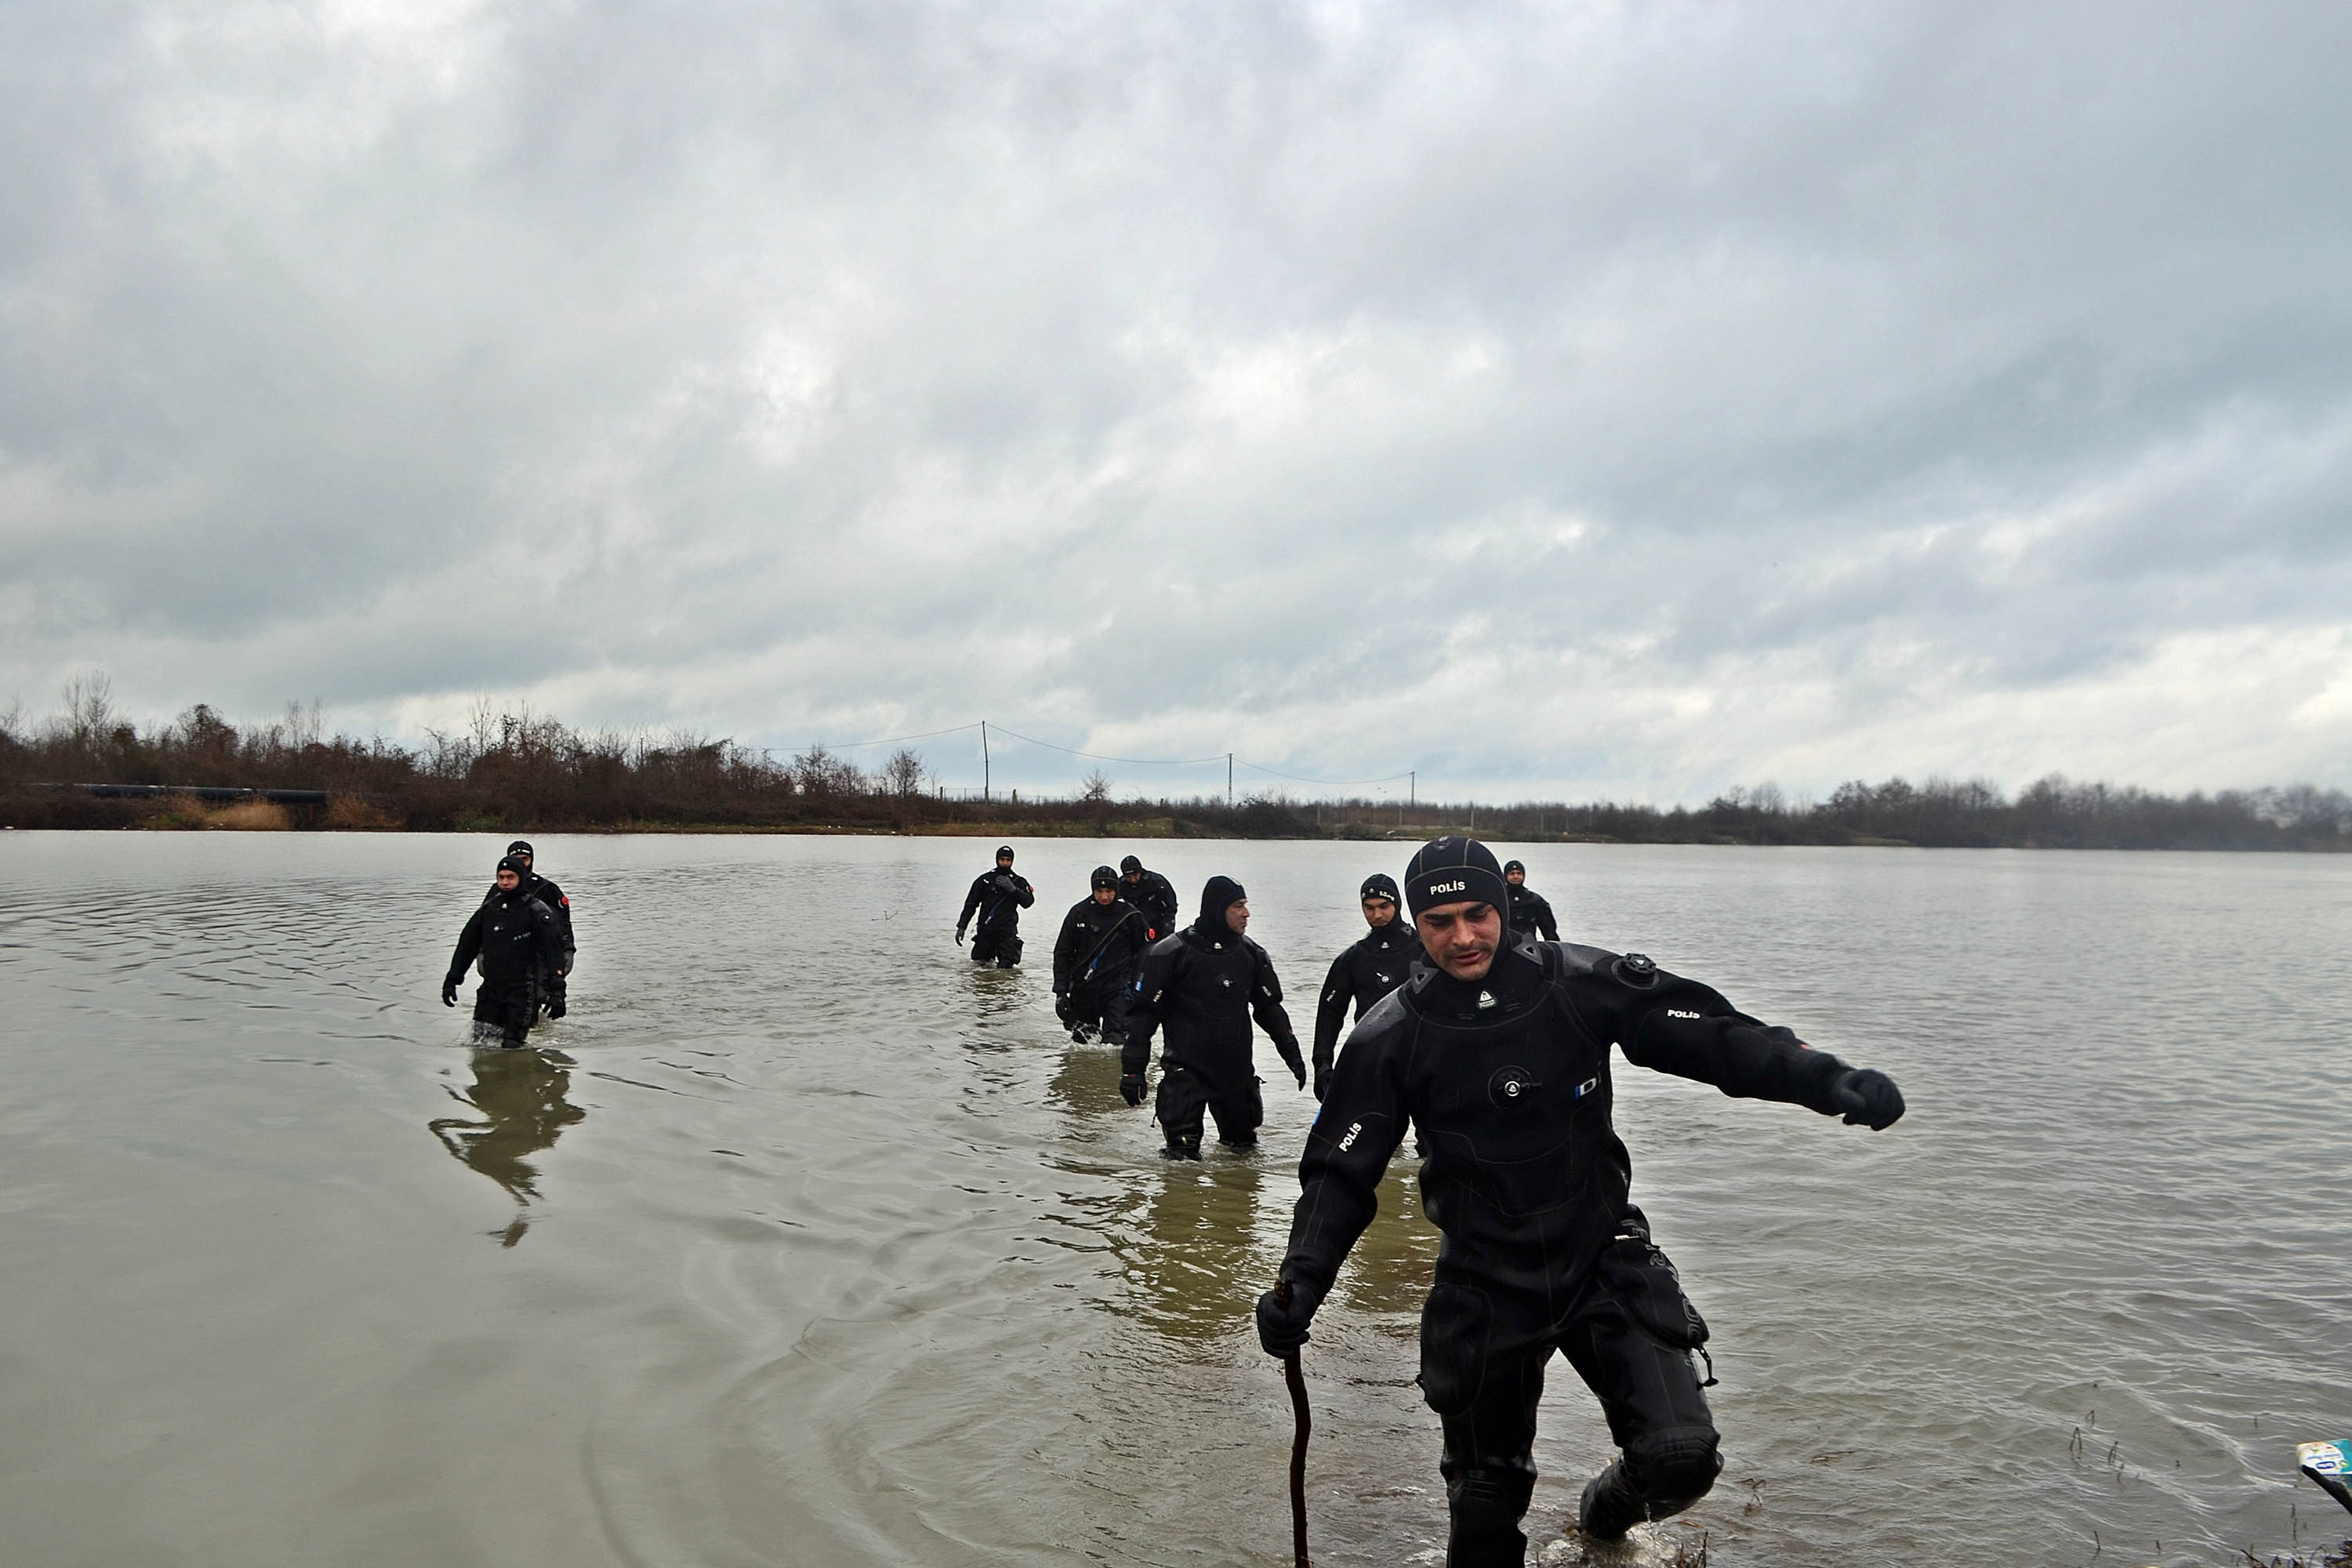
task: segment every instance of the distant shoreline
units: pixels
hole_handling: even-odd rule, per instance
[[[1176,816],[1080,818],[1005,816],[988,819],[912,822],[583,822],[540,818],[470,816],[448,823],[410,824],[386,820],[335,821],[333,807],[309,810],[257,803],[206,808],[197,803],[87,801],[66,809],[13,794],[0,795],[0,828],[9,831],[110,832],[257,832],[624,837],[830,837],[1171,841],[1198,840],[1415,844],[1450,831],[1515,844],[1668,845],[1731,847],[1829,847],[2130,851],[2199,853],[2334,854],[2352,850],[2352,840],[2247,843],[2183,842],[1957,842],[1861,834],[1738,833],[1691,813],[1658,813],[1664,831],[1624,837],[1521,826],[1517,810],[1481,811],[1479,823],[1426,818],[1377,831],[1362,822],[1301,830]]]
[[[1560,801],[1480,802],[1363,797],[1300,799],[1278,786],[1188,798],[1114,798],[1114,783],[1097,769],[1064,796],[949,790],[908,745],[869,771],[819,745],[787,759],[727,741],[676,734],[658,741],[577,731],[544,716],[480,712],[469,736],[432,735],[426,746],[320,733],[315,711],[291,710],[283,721],[237,727],[200,703],[169,724],[142,728],[113,714],[102,689],[77,692],[67,712],[34,727],[0,713],[0,824],[16,828],[631,834],[794,834],[1407,842],[1459,832],[1510,842],[1986,848],[2311,852],[2352,851],[2352,795],[2305,785],[2174,795],[2049,774],[2012,795],[1987,779],[1850,780],[1817,802],[1768,784],[1726,789],[1700,807]]]

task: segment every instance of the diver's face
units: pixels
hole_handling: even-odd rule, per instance
[[[1236,934],[1244,934],[1249,922],[1250,912],[1245,900],[1237,900],[1228,906],[1225,914],[1225,921],[1230,930]]]
[[[1118,892],[1116,888],[1106,886],[1094,889],[1092,895],[1095,901],[1103,906],[1117,900]]]
[[[1369,926],[1377,929],[1388,926],[1393,921],[1396,911],[1395,901],[1384,897],[1375,896],[1363,899],[1361,908]]]
[[[1503,916],[1492,903],[1460,902],[1426,909],[1416,919],[1416,931],[1430,959],[1452,977],[1467,983],[1483,979],[1490,969],[1499,946],[1503,929]]]
[[[511,891],[520,887],[520,875],[511,868],[500,868],[496,875],[497,885],[502,891]]]
[[[1514,868],[1506,872],[1506,879],[1512,886],[1522,886],[1526,880],[1526,874],[1523,868]]]

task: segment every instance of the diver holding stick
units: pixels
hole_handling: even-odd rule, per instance
[[[1714,1085],[1731,1096],[1785,1101],[1877,1130],[1903,1116],[1904,1098],[1885,1073],[1858,1068],[1735,1009],[1720,994],[1635,955],[1531,939],[1508,928],[1509,885],[1491,851],[1475,840],[1447,837],[1424,845],[1409,866],[1402,888],[1425,953],[1407,980],[1360,1021],[1342,1050],[1300,1166],[1301,1192],[1277,1287],[1259,1299],[1256,1321],[1263,1349],[1286,1360],[1307,1341],[1313,1314],[1377,1209],[1377,1187],[1408,1128],[1419,1131],[1429,1151],[1419,1177],[1423,1210],[1445,1236],[1422,1318],[1420,1386],[1440,1420],[1450,1525],[1447,1568],[1520,1568],[1527,1546],[1520,1526],[1536,1478],[1532,1450],[1546,1363],[1559,1352],[1598,1397],[1621,1455],[1583,1489],[1578,1528],[1600,1541],[1685,1510],[1710,1490],[1721,1468],[1718,1437],[1695,1361],[1709,1332],[1630,1194],[1631,1160],[1611,1124],[1612,1046],[1634,1065]]]

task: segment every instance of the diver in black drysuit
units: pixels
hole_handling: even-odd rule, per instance
[[[1342,952],[1331,965],[1318,1002],[1312,1057],[1314,1093],[1319,1101],[1327,1094],[1338,1043],[1351,1004],[1358,1021],[1406,978],[1412,963],[1423,952],[1418,936],[1402,912],[1402,901],[1393,879],[1377,872],[1363,883],[1359,896],[1370,928],[1366,935]]]
[[[1525,886],[1526,869],[1522,862],[1513,859],[1505,863],[1504,868],[1509,900],[1507,921],[1510,930],[1524,936],[1534,936],[1545,941],[1559,941],[1555,915],[1548,900]]]
[[[1090,876],[1090,895],[1066,913],[1053,952],[1056,1015],[1079,1043],[1087,1043],[1088,1030],[1097,1031],[1107,1043],[1124,1041],[1134,979],[1147,943],[1145,917],[1118,896],[1119,878],[1108,866],[1097,866]]]
[[[567,981],[575,962],[576,949],[570,902],[558,885],[535,872],[535,851],[528,841],[516,840],[508,847],[506,854],[518,859],[523,867],[522,880],[524,889],[547,906],[556,918],[562,943],[562,963],[541,976],[541,1005],[549,1019],[564,1018],[568,1009]],[[497,897],[499,889],[494,883],[485,899]]]
[[[498,1026],[505,1048],[520,1047],[538,1016],[543,976],[561,963],[563,952],[556,916],[525,884],[529,868],[519,857],[509,856],[499,861],[497,885],[464,927],[441,989],[444,1005],[454,1006],[467,969],[478,956],[484,978],[476,996],[473,1016],[477,1026]]]
[[[1149,940],[1156,941],[1175,932],[1181,910],[1180,899],[1166,876],[1146,869],[1137,857],[1129,854],[1121,860],[1120,897],[1145,916],[1149,928]]]
[[[1204,1110],[1215,1119],[1220,1142],[1236,1149],[1253,1147],[1265,1114],[1254,1063],[1252,1016],[1271,1038],[1302,1089],[1307,1071],[1295,1030],[1281,1003],[1280,984],[1266,952],[1244,933],[1249,917],[1242,885],[1222,876],[1210,878],[1203,890],[1200,916],[1192,925],[1151,945],[1137,980],[1127,1042],[1121,1050],[1121,1093],[1130,1107],[1143,1103],[1152,1035],[1165,1027],[1161,1076],[1155,1109],[1171,1158],[1200,1158]]]
[[[1579,1526],[1604,1540],[1685,1508],[1708,1490],[1720,1468],[1717,1434],[1692,1356],[1708,1332],[1630,1196],[1629,1156],[1612,1128],[1611,1044],[1634,1064],[1716,1085],[1728,1095],[1784,1100],[1878,1129],[1903,1114],[1902,1095],[1886,1075],[1848,1065],[1737,1011],[1717,993],[1634,955],[1527,939],[1500,928],[1507,885],[1486,847],[1457,837],[1425,845],[1407,872],[1406,891],[1430,955],[1349,1036],[1301,1163],[1302,1189],[1278,1289],[1258,1301],[1260,1342],[1272,1355],[1296,1350],[1347,1254],[1375,1213],[1377,1185],[1410,1121],[1429,1149],[1419,1175],[1423,1206],[1444,1237],[1422,1321],[1420,1385],[1441,1421],[1451,1526],[1448,1568],[1515,1568],[1525,1560],[1521,1519],[1536,1477],[1530,1453],[1546,1363],[1557,1349],[1598,1396],[1622,1455],[1584,1489]]]
[[[975,879],[955,927],[955,940],[961,944],[977,910],[980,913],[970,952],[972,963],[1011,968],[1019,964],[1024,945],[1018,934],[1019,910],[1034,905],[1034,892],[1027,879],[1012,871],[1015,852],[1007,845],[996,851],[996,868]]]

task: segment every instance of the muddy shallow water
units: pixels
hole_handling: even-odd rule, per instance
[[[0,1501],[12,1562],[51,1564],[1267,1563],[1287,1561],[1287,1402],[1247,1320],[1278,1254],[1311,1108],[1268,1048],[1265,1152],[1169,1169],[1148,1115],[1120,1104],[1114,1054],[1055,1028],[1045,963],[1056,918],[1118,846],[1061,841],[1023,847],[1040,895],[1024,972],[974,973],[948,935],[965,884],[988,863],[980,841],[669,837],[542,840],[541,864],[574,898],[582,946],[572,1014],[522,1052],[479,1051],[435,994],[452,941],[503,841],[457,837],[5,834],[0,848]],[[2344,1175],[2352,1068],[2344,1026],[2352,862],[2317,858],[1545,847],[1519,851],[1578,939],[1645,952],[1906,1087],[1912,1116],[1881,1135],[1618,1066],[1620,1115],[1642,1201],[1714,1327],[1726,1479],[1699,1510],[1603,1562],[1664,1562],[1705,1540],[1713,1563],[2219,1563],[2336,1542],[2352,1521],[2293,1470],[2295,1441],[2352,1432],[2352,1187]],[[1434,1250],[1403,1162],[1306,1356],[1318,1418],[1309,1480],[1318,1563],[1435,1563],[1444,1539],[1434,1422],[1411,1384],[1417,1306]],[[1190,897],[1213,871],[1240,878],[1305,1030],[1324,965],[1354,933],[1357,881],[1405,858],[1387,846],[1187,843],[1139,847]],[[1589,1396],[1554,1363],[1530,1534],[1555,1542],[1607,1437]]]

